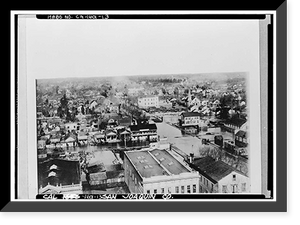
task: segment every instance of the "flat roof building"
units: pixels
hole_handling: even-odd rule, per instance
[[[174,151],[154,149],[152,150],[131,151],[125,152],[124,163],[125,181],[131,193],[149,193],[153,194],[158,193],[158,194],[169,193],[199,193],[199,173],[193,170],[186,164],[178,159],[179,158]]]

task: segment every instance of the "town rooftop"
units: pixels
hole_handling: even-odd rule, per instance
[[[143,178],[148,178],[156,176],[163,176],[178,175],[183,173],[191,172],[168,152],[165,150],[153,149],[155,150],[144,151],[146,150],[140,151],[136,151],[126,152],[126,154],[137,170]]]

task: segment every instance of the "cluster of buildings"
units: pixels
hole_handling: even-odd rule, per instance
[[[216,160],[208,156],[201,158],[194,158],[192,155],[187,162],[181,155],[174,151],[169,149],[146,149],[139,151],[131,151],[125,152],[124,163],[124,167],[125,181],[131,193],[138,193],[163,194],[167,193],[178,194],[207,193],[250,193],[250,184],[248,176],[244,174],[225,163],[220,160]]]
[[[190,157],[188,162],[179,154],[171,149],[156,147],[152,148],[145,148],[141,150],[129,151],[124,152],[124,158],[122,162],[116,158],[108,151],[101,152],[109,155],[102,158],[102,161],[94,158],[90,159],[88,164],[82,169],[82,162],[74,160],[56,159],[47,160],[39,164],[39,193],[84,193],[83,184],[91,186],[98,189],[105,190],[118,186],[122,183],[126,183],[126,190],[130,193],[161,194],[169,193],[174,194],[220,193],[249,193],[251,188],[248,176],[238,171],[220,160],[216,160],[208,156],[201,158]],[[114,159],[112,162],[110,158]]]
[[[251,185],[247,174],[220,159],[212,157],[208,155],[196,157],[192,154],[187,157],[175,148],[171,148],[169,141],[165,138],[158,135],[158,129],[156,123],[163,121],[179,129],[185,135],[192,135],[199,138],[199,142],[216,147],[218,151],[225,151],[235,157],[247,157],[249,140],[247,119],[236,114],[233,107],[229,111],[230,117],[224,120],[215,119],[218,114],[216,109],[220,107],[220,101],[217,96],[222,95],[219,91],[208,88],[204,89],[194,86],[186,94],[184,88],[178,89],[175,94],[174,86],[160,88],[146,89],[142,86],[138,87],[128,88],[127,95],[133,97],[134,101],[128,107],[128,99],[124,93],[119,91],[113,96],[96,95],[93,91],[86,92],[83,97],[77,97],[76,93],[66,92],[67,98],[71,97],[74,99],[68,101],[68,109],[77,110],[75,121],[68,121],[57,116],[57,109],[60,105],[58,100],[50,100],[46,103],[51,106],[50,114],[44,115],[45,107],[38,104],[37,117],[37,149],[39,161],[38,167],[39,179],[39,193],[86,193],[92,190],[115,192],[118,187],[118,193],[139,193],[162,194],[166,193],[179,194],[214,193],[250,193]],[[142,112],[143,119],[136,117],[129,108]],[[239,96],[233,96],[239,106],[246,106]],[[236,92],[223,94],[232,95]],[[171,96],[166,98],[166,94]],[[210,136],[207,140],[205,136]]]

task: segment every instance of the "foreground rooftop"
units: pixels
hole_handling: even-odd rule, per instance
[[[133,164],[142,177],[147,178],[158,176],[165,176],[178,175],[182,173],[187,173],[191,171],[175,158],[169,151],[165,150],[154,149],[154,150],[133,151],[125,153],[129,159]]]

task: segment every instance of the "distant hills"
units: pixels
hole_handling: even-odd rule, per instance
[[[234,72],[230,73],[196,73],[188,74],[190,73],[184,74],[165,74],[145,75],[115,76],[81,77],[65,78],[61,78],[41,79],[37,80],[37,84],[56,84],[68,82],[77,83],[90,83],[102,81],[103,82],[111,82],[116,81],[118,82],[150,80],[160,79],[164,79],[169,78],[167,79],[187,80],[192,81],[190,80],[205,81],[216,81],[223,82],[232,79],[242,79],[242,80],[246,79],[248,73],[244,72]]]

